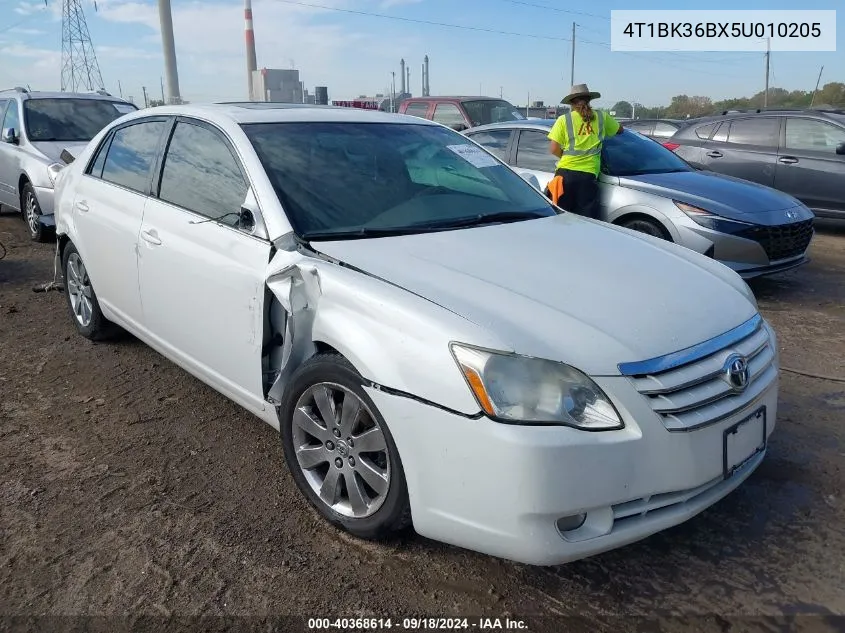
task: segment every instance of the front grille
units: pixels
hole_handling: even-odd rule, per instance
[[[808,247],[813,237],[813,219],[804,221],[776,226],[757,226],[741,231],[738,235],[758,242],[764,249],[770,261],[775,261],[798,256],[804,253]]]
[[[762,318],[758,316],[735,330],[690,350],[643,362],[620,366],[620,370],[631,379],[637,391],[646,397],[651,407],[661,418],[666,428],[671,431],[687,431],[721,421],[738,413],[758,400],[777,376],[776,344]],[[726,360],[734,354],[740,354],[748,360],[749,380],[744,390],[740,392],[734,390],[728,379],[725,367]]]

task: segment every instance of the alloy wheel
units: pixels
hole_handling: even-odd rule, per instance
[[[385,436],[368,407],[356,394],[341,385],[330,383],[318,383],[305,391],[297,402],[292,421],[293,445],[298,463],[311,489],[326,505],[339,514],[352,518],[364,518],[372,515],[382,506],[390,487],[391,465]]]
[[[37,201],[34,195],[31,191],[27,191],[25,197],[25,214],[27,223],[32,236],[37,235],[39,228],[39,219]]]
[[[74,252],[69,257],[67,263],[67,273],[66,286],[74,316],[82,327],[86,327],[90,324],[93,312],[93,290],[85,266],[78,254]]]

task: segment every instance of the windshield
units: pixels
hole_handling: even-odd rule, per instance
[[[607,138],[604,142],[602,157],[602,171],[606,174],[618,177],[678,172],[695,170],[675,154],[657,142],[625,129],[621,134]]]
[[[526,118],[518,111],[516,107],[507,101],[503,100],[478,100],[474,101],[463,101],[462,104],[474,127],[477,126],[500,122],[523,120]]]
[[[90,141],[96,134],[112,121],[129,112],[136,111],[136,107],[129,103],[94,99],[57,98],[53,99],[27,99],[24,103],[25,126],[29,140],[34,142],[43,141],[84,142]]]
[[[460,134],[439,126],[404,124],[308,122],[295,123],[245,124],[243,128],[253,144],[296,233],[306,239],[333,239],[345,237],[369,237],[407,233],[417,233],[489,223],[553,216],[557,213],[544,196],[509,168]]]

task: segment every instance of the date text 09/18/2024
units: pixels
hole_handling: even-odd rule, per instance
[[[473,618],[450,618],[413,617],[400,619],[388,618],[308,618],[308,630],[387,630],[391,629],[404,630],[477,630],[481,631],[504,630],[527,630],[527,625],[525,621],[520,619],[487,617]]]

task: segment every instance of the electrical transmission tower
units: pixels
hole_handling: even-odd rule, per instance
[[[83,10],[80,0],[62,0],[63,5],[62,26],[62,56],[61,91],[77,92],[81,89],[91,91],[104,89],[104,84],[91,40]]]

